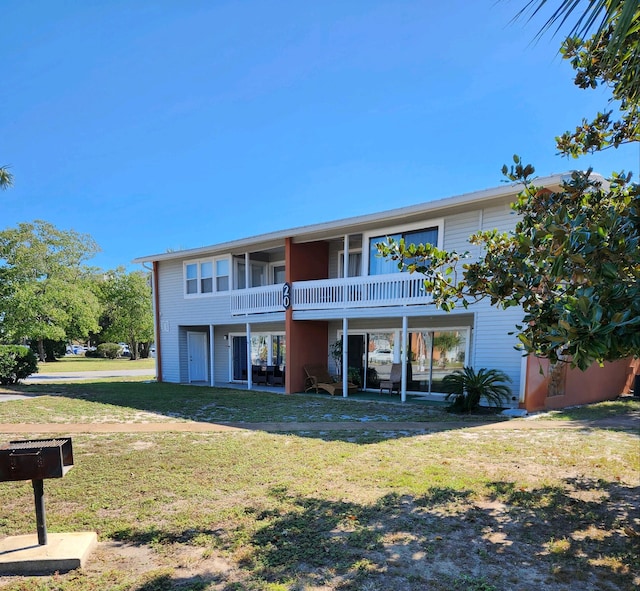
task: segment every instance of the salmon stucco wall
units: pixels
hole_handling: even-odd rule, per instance
[[[326,364],[328,357],[328,323],[324,321],[297,321],[293,319],[293,311],[288,309],[285,316],[285,325],[287,349],[286,380],[286,393],[304,392],[305,386],[304,366],[308,364]],[[292,285],[296,281],[324,279],[328,278],[329,262],[329,246],[327,242],[295,243],[289,237],[285,242],[286,281]]]
[[[584,371],[564,366],[556,369],[554,375],[550,377],[548,360],[529,356],[527,360],[527,369],[525,393],[525,401],[521,404],[528,412],[551,409],[555,409],[613,399],[624,393],[628,393],[638,362],[629,359],[605,363],[603,368],[596,364]]]

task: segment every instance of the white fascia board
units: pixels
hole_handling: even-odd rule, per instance
[[[136,258],[131,262],[136,263],[193,258],[233,252],[242,252],[248,249],[266,249],[281,246],[286,237],[298,242],[311,241],[320,237],[328,237],[332,232],[335,236],[345,232],[356,233],[363,227],[378,222],[387,222],[409,218],[417,214],[434,213],[454,207],[474,204],[511,195],[515,196],[522,188],[522,183],[512,183],[484,190],[431,201],[395,209],[322,223],[297,227],[227,242],[190,249],[149,255]],[[570,178],[570,173],[563,173],[535,179],[535,186],[551,187],[558,186]],[[604,180],[599,174],[591,174]]]

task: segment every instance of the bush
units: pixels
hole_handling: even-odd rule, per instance
[[[453,402],[450,408],[455,412],[472,412],[478,408],[483,398],[491,405],[500,407],[503,401],[508,399],[511,394],[510,388],[502,382],[511,382],[510,377],[500,370],[482,368],[476,373],[472,367],[466,367],[445,376],[442,381],[443,390],[447,392],[446,399],[453,397]]]
[[[116,343],[101,343],[96,349],[99,357],[111,359],[115,359],[119,356],[122,351],[121,346]]]
[[[0,383],[4,385],[17,383],[20,380],[38,371],[37,358],[35,354],[28,347],[13,345],[0,345]]]
[[[87,349],[85,352],[85,357],[90,358],[100,358],[101,356],[97,348],[93,348],[95,349]]]

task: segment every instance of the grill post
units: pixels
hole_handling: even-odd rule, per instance
[[[42,479],[33,479],[32,483],[34,494],[36,517],[38,544],[41,545],[47,545],[46,515],[44,500],[44,484]]]

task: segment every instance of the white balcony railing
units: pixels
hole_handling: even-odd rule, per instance
[[[431,296],[425,293],[424,286],[424,277],[419,274],[401,273],[383,275],[356,277],[341,279],[295,282],[292,291],[292,304],[294,310],[306,310],[342,307],[343,308],[356,308],[407,305],[412,304],[431,303]]]
[[[424,304],[432,303],[431,295],[425,293],[423,284],[424,278],[421,274],[397,273],[385,275],[294,282],[292,289],[292,310],[316,310],[340,308],[358,308]],[[231,313],[236,315],[283,311],[282,284],[276,285],[237,291],[231,293]]]
[[[231,292],[230,304],[232,315],[256,314],[260,313],[275,312],[283,311],[283,286],[280,284],[242,290],[236,290]]]

